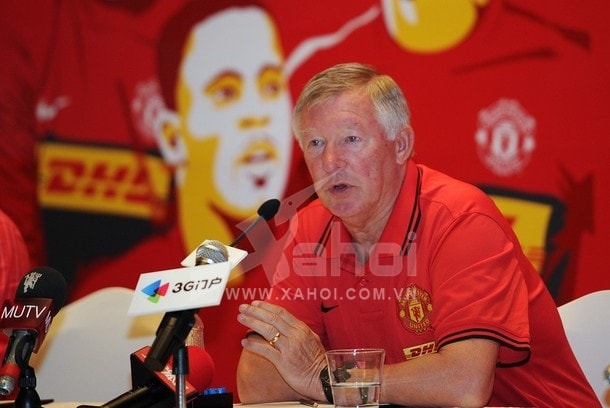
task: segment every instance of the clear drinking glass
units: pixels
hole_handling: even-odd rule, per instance
[[[385,349],[360,348],[359,349],[346,349],[330,350],[326,352],[326,356],[335,408],[379,407],[381,378],[385,356]]]

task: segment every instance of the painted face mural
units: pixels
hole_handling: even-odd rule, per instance
[[[292,102],[287,83],[294,69],[322,48],[327,48],[342,41],[349,33],[377,18],[379,11],[375,6],[356,16],[336,31],[308,38],[288,56],[284,55],[279,32],[270,13],[263,7],[236,0],[230,6],[222,2],[210,3],[206,15],[201,4],[193,3],[194,8],[182,10],[165,29],[159,48],[159,79],[165,107],[161,109],[154,126],[159,147],[165,161],[173,170],[177,190],[179,222],[187,252],[199,245],[204,236],[231,243],[233,234],[226,220],[242,220],[255,214],[259,205],[268,198],[282,198],[289,177],[293,140],[290,126]]]
[[[254,8],[234,9],[221,13],[194,27],[179,75],[178,106],[188,157],[213,159],[211,186],[206,179],[208,164],[199,159],[188,160],[189,176],[198,178],[198,188],[212,193],[212,200],[216,205],[249,212],[267,198],[281,195],[284,187],[291,144],[289,121],[291,104],[282,69],[283,59],[274,25],[261,9]],[[222,46],[205,39],[224,38]]]
[[[287,88],[283,54],[275,24],[264,9],[253,6],[243,7],[231,7],[217,12],[195,24],[185,39],[180,65],[176,67],[174,95],[175,110],[161,115],[160,146],[167,161],[175,165],[181,225],[187,248],[193,248],[201,242],[203,230],[221,241],[230,242],[231,234],[224,222],[216,212],[220,209],[231,218],[242,219],[253,215],[261,203],[269,198],[282,196],[289,172],[292,138],[290,128],[291,99]]]

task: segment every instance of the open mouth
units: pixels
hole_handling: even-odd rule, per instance
[[[345,194],[350,190],[352,186],[348,183],[342,182],[336,182],[331,184],[330,184],[328,189],[328,193],[335,195],[338,195]]]
[[[336,192],[340,192],[346,190],[348,187],[348,185],[343,183],[338,183],[340,184],[333,184],[331,188],[331,191]]]
[[[264,188],[267,184],[269,179],[267,175],[253,175],[252,178],[253,185],[258,188]]]

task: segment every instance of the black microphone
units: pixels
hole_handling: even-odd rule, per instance
[[[250,230],[262,220],[268,221],[276,215],[279,209],[280,205],[280,201],[277,199],[269,199],[262,204],[257,211],[258,216],[254,222],[253,222],[235,238],[229,246],[234,246],[242,240]]]
[[[0,395],[8,395],[13,392],[17,383],[21,370],[28,368],[31,353],[38,351],[49,329],[52,319],[65,303],[67,291],[67,284],[62,274],[50,267],[42,266],[33,269],[26,274],[19,283],[14,301],[8,300],[4,302],[0,318],[1,326],[10,338],[3,360],[3,364],[0,374]]]
[[[155,339],[148,354],[146,355],[145,363],[148,368],[155,371],[160,371],[167,363],[169,359],[182,344],[183,346],[188,335],[195,323],[195,315],[198,311],[198,309],[183,310],[170,312],[165,313],[161,321],[157,330]],[[224,262],[228,261],[228,253],[226,247],[221,242],[213,240],[207,240],[196,250],[196,265],[203,265]]]
[[[181,310],[183,311],[166,312],[157,330],[155,339],[145,360],[146,365],[150,370],[159,371],[166,365],[168,360],[185,341],[195,322],[195,315],[199,309]],[[224,244],[215,240],[206,240],[196,251],[196,257],[195,266],[228,261],[228,253]],[[269,220],[277,214],[280,204],[279,199],[269,199],[262,204],[257,211],[259,217],[247,227],[229,246],[234,246],[261,220]]]

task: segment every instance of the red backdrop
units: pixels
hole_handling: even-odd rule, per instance
[[[414,9],[402,16],[402,34],[392,35],[389,22],[398,16],[385,8],[391,2],[377,1],[267,0],[260,3],[278,27],[279,45],[287,62],[286,90],[294,100],[305,82],[317,71],[339,62],[356,61],[368,63],[393,76],[404,89],[412,111],[417,161],[478,185],[493,196],[514,227],[526,251],[542,275],[558,304],[599,289],[610,288],[608,237],[610,169],[607,164],[610,96],[610,30],[606,27],[610,6],[594,1],[564,2],[512,0],[460,1],[434,8],[443,1],[413,2]],[[179,187],[173,167],[161,153],[148,116],[156,113],[159,59],[180,58],[180,54],[163,54],[158,47],[164,28],[190,2],[142,0],[119,2],[96,0],[12,0],[3,2],[0,43],[4,63],[0,64],[0,207],[12,217],[25,236],[33,263],[55,266],[69,277],[71,301],[104,286],[134,287],[139,273],[175,267],[192,248],[181,232]],[[221,306],[201,311],[206,329],[206,346],[217,362],[215,385],[225,385],[233,392],[241,329],[235,321],[237,304],[250,300],[243,295],[225,299]],[[298,150],[293,147],[286,184],[280,195],[296,207],[308,180]],[[266,288],[266,271],[253,261],[244,267],[251,270],[232,287]],[[244,217],[222,208],[212,208],[234,237]],[[333,33],[351,21],[346,37],[334,36],[330,46],[303,47],[307,40]],[[215,36],[205,39],[223,52],[230,37]],[[202,223],[201,239],[216,238],[216,231]],[[250,62],[247,50],[242,50],[244,67]],[[228,31],[238,36],[242,27],[230,27]],[[281,227],[281,218],[272,226]]]

